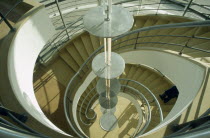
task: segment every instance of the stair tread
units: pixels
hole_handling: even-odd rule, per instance
[[[85,46],[86,50],[88,54],[88,56],[90,56],[92,52],[93,54],[94,51],[90,37],[88,33],[86,33],[81,36],[82,41]]]
[[[55,74],[56,79],[65,86],[67,86],[68,83],[70,79],[74,74],[74,71],[70,71],[71,69],[61,58],[57,58],[54,62],[55,63],[51,65],[51,69],[52,69],[54,74]],[[56,67],[60,66],[59,67],[59,68]]]
[[[64,61],[75,71],[78,71],[79,67],[79,66],[67,51],[65,49],[61,52],[59,53],[61,54],[59,54]]]
[[[79,39],[75,39],[73,42],[75,46],[75,47],[79,53],[83,60],[83,61],[87,61],[85,60],[89,57],[85,47],[81,39],[77,38]]]
[[[83,60],[81,56],[73,44],[70,45],[66,47],[66,48],[69,53],[74,59],[78,64],[80,67],[83,63]]]
[[[98,37],[97,39],[97,37],[90,34],[89,33],[90,37],[94,51],[97,50],[100,45],[100,41]]]

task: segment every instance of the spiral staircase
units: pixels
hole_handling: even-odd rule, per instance
[[[209,64],[210,26],[209,22],[203,22],[196,19],[173,15],[151,14],[137,15],[134,17],[135,21],[131,31],[121,36],[117,37],[113,40],[113,51],[123,55],[124,53],[143,51],[168,53],[177,56],[177,62],[179,57],[191,62],[198,66],[205,68],[205,73],[201,87],[194,98],[181,114],[160,128],[161,124],[180,101],[175,98],[165,104],[159,97],[160,94],[177,84],[158,69],[145,64],[137,64],[139,59],[134,62],[126,62],[126,67],[124,72],[119,78],[122,85],[121,93],[118,97],[119,101],[117,106],[116,113],[119,123],[115,131],[106,132],[99,127],[99,120],[101,113],[98,102],[98,96],[95,90],[96,83],[98,78],[92,74],[91,63],[94,56],[103,51],[103,43],[102,39],[92,35],[81,29],[76,33],[70,31],[69,35],[64,35],[67,30],[71,30],[72,24],[70,24],[70,28],[66,28],[51,39],[39,55],[36,66],[33,72],[33,87],[35,96],[41,110],[48,119],[57,127],[64,132],[62,133],[46,126],[37,121],[36,117],[33,117],[28,114],[31,118],[26,124],[32,128],[50,137],[89,137],[93,138],[102,137],[155,137],[153,136],[162,137],[175,133],[170,129],[173,124],[181,124],[196,119],[206,111],[209,107],[208,99],[209,93]],[[0,53],[4,55],[1,61],[1,66],[3,71],[1,74],[4,78],[8,71],[3,66],[7,60],[7,55],[2,53],[6,53],[11,50],[5,47],[15,35],[15,32],[10,32],[6,30],[7,33],[3,34],[0,43],[5,50]],[[16,95],[4,93],[1,94],[1,103],[13,110],[17,112],[29,112],[21,107],[18,101],[10,102],[16,99]],[[10,93],[14,90],[12,85],[7,86],[6,82],[10,82],[11,78],[7,76],[7,81],[1,84],[1,91],[10,90]],[[29,0],[27,4],[34,6],[35,11],[31,12],[33,14],[44,7],[39,4]],[[26,10],[21,14],[25,15]],[[74,25],[79,23],[75,21]],[[4,38],[7,34],[8,32],[8,36]]]

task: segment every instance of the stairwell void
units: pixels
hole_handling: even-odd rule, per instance
[[[51,58],[47,63],[35,67],[35,63],[40,52],[44,46],[52,36],[54,34],[54,30],[42,6],[33,11],[32,15],[23,21],[18,28],[10,44],[10,48],[8,58],[8,69],[10,82],[14,93],[18,101],[27,112],[42,124],[65,137],[66,136],[72,137],[76,135],[66,122],[63,106],[64,93],[69,82],[82,66],[85,61],[90,57],[93,52],[97,50],[100,52],[99,48],[102,44],[102,40],[86,32],[82,32],[76,35],[55,52]],[[160,123],[155,122],[157,119],[154,112],[152,122],[157,124],[151,125],[143,136],[158,132],[162,128],[174,120],[186,110],[200,91],[205,91],[206,75],[208,68],[208,64],[200,62],[199,58],[208,57],[210,53],[204,53],[196,49],[191,49],[190,47],[203,49],[204,50],[209,50],[209,26],[205,27],[176,28],[146,31],[131,34],[113,41],[114,50],[122,55],[126,60],[126,66],[125,73],[120,77],[131,78],[134,80],[139,80],[144,84],[151,88],[153,92],[156,96],[172,86],[176,85],[180,92],[180,96],[171,104],[165,105],[164,121]],[[91,70],[89,64],[78,73],[78,80],[76,82],[79,86],[74,88],[73,98],[68,100],[72,108],[69,109],[72,120],[78,120],[79,109],[85,96],[91,89],[95,81],[91,74]],[[192,22],[192,19],[177,16],[157,15],[135,16],[135,22],[132,30],[164,24],[170,24],[184,22]],[[88,101],[81,107],[84,114],[84,110],[87,106]],[[96,107],[98,103],[94,101],[90,107]],[[159,70],[165,77],[162,77],[155,69]],[[207,39],[198,39],[190,36],[194,36]],[[185,48],[177,46],[188,44]],[[152,103],[150,108],[156,108]],[[84,131],[80,122],[79,122],[81,129]],[[57,121],[58,117],[63,119]],[[187,37],[178,37],[182,35]],[[92,94],[89,99],[94,95]],[[181,56],[179,55],[181,50]]]

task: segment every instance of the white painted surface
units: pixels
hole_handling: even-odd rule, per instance
[[[144,64],[146,65],[157,69],[169,78],[177,87],[179,91],[179,96],[176,103],[171,111],[161,124],[151,131],[150,131],[144,135],[146,135],[153,132],[157,130],[176,119],[189,105],[193,100],[199,91],[203,83],[203,80],[205,76],[206,68],[205,66],[199,65],[192,61],[184,57],[178,56],[174,54],[159,51],[145,50],[141,50],[139,51],[135,51],[127,52],[120,54],[124,59],[126,63],[140,64]],[[95,77],[94,73],[90,73],[84,82],[78,90],[76,94],[76,99],[82,95],[82,91],[83,93],[87,87]],[[75,113],[74,118],[76,118],[76,106],[78,102],[78,100],[74,100],[73,103]]]
[[[61,10],[62,15],[73,12],[74,11],[75,12],[80,10],[84,10],[89,8],[93,8],[99,5],[97,4],[88,4],[90,5],[85,5],[71,8],[66,9],[62,11]],[[53,18],[61,15],[59,14],[61,13],[57,12],[52,14],[48,17],[51,18]]]
[[[16,35],[11,44],[8,59],[8,66],[9,78],[14,92],[19,102],[29,114],[35,118],[40,122],[48,127],[49,127],[60,133],[67,134],[58,128],[49,120],[47,118],[42,111],[39,106],[37,102],[36,98],[34,94],[33,83],[33,73],[35,62],[37,58],[39,53],[48,40],[48,39],[52,37],[55,32],[54,28],[44,8],[43,8],[38,11],[29,17],[23,25],[17,30]]]
[[[203,83],[203,78],[204,80],[206,68],[203,66],[198,65],[191,61],[186,58],[172,54],[164,52],[156,51],[144,50],[140,50],[142,51],[137,51],[127,52],[120,55],[125,59],[125,63],[144,64],[157,69],[169,78],[176,85],[179,91],[179,96],[172,110],[160,125],[151,131],[149,133],[153,132],[157,130],[177,118],[189,105],[193,100],[199,91]]]
[[[80,98],[83,93],[92,81],[96,76],[93,72],[94,71],[91,71],[83,83],[79,88],[76,93],[74,99],[73,104],[72,108],[73,106],[72,112],[73,110],[73,117],[75,121],[75,123],[80,131],[86,136],[87,136],[82,130],[77,120],[77,106]]]
[[[134,133],[134,134],[138,133],[138,131],[142,124],[143,120],[143,115],[140,103],[139,104],[137,100],[139,99],[137,97],[129,95],[129,94],[124,93],[120,92],[118,96],[124,97],[125,98],[129,100],[130,102],[131,100],[131,102],[135,107],[137,111],[139,116],[138,125],[136,128],[135,132]]]

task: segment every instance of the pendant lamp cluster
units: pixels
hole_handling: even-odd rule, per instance
[[[112,38],[120,35],[130,30],[133,24],[134,20],[132,15],[126,10],[120,6],[112,5],[112,0],[103,0],[101,5],[88,11],[84,18],[83,18],[85,30],[94,35],[100,37],[104,38],[104,52],[100,53],[93,59],[92,64],[92,69],[95,74],[99,77],[96,87],[96,89],[99,95],[99,103],[101,107],[101,111],[103,114],[100,119],[100,127],[106,131],[110,131],[114,129],[117,125],[117,119],[114,114],[116,110],[116,107],[118,100],[117,96],[121,88],[121,84],[117,78],[124,72],[125,66],[125,62],[123,58],[119,54],[112,52]]]

